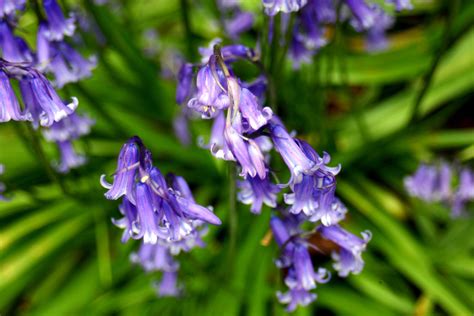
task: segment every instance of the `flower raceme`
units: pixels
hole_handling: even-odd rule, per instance
[[[450,207],[452,216],[456,217],[462,215],[467,211],[465,209],[468,202],[474,200],[474,173],[471,169],[464,167],[460,170],[454,165],[449,164],[446,162],[435,164],[421,164],[413,175],[407,176],[404,180],[405,188],[410,195],[418,198],[426,202],[440,202]],[[453,182],[458,183],[457,187],[453,187]]]
[[[194,200],[184,179],[173,175],[168,176],[169,184],[158,169],[152,166],[152,160],[150,152],[146,149],[138,137],[133,137],[123,146],[118,159],[118,166],[114,176],[114,180],[112,184],[106,182],[104,174],[101,178],[101,184],[109,190],[105,193],[106,198],[114,200],[124,197],[120,209],[125,218],[114,220],[116,225],[124,229],[123,242],[131,238],[136,239],[143,239],[144,243],[150,244],[163,243],[172,243],[177,251],[188,248],[200,238],[198,231],[204,222],[220,226],[221,221],[210,209],[199,205]]]

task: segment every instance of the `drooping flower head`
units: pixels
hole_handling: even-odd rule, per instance
[[[422,164],[412,176],[405,178],[405,187],[410,194],[423,200],[429,202],[435,202],[449,199],[451,194],[451,176],[452,172],[450,167],[447,163],[443,163],[439,166]]]
[[[75,82],[90,76],[92,70],[96,65],[96,58],[93,56],[88,59],[85,58],[68,44],[62,41],[58,42],[52,41],[48,38],[49,30],[47,23],[43,22],[39,26],[37,38],[37,48],[38,64],[40,69],[54,74],[55,80],[55,86],[60,88],[68,83]]]
[[[25,107],[25,116],[27,120],[32,121],[35,128],[39,125],[44,126],[51,126],[54,122],[58,122],[62,119],[73,113],[78,104],[78,100],[74,96],[71,103],[65,104],[59,97],[47,79],[41,73],[33,70],[21,77],[20,84],[20,89]]]
[[[64,118],[58,122],[53,123],[49,128],[41,130],[44,136],[48,141],[59,141],[74,140],[79,138],[90,133],[92,125],[96,122],[86,115],[81,115],[76,113],[72,113],[72,114]]]
[[[334,267],[338,272],[340,277],[347,277],[350,273],[357,274],[363,270],[364,262],[362,259],[362,254],[371,238],[371,233],[367,231],[362,232],[362,239],[348,232],[338,225],[327,226],[321,225],[318,230],[322,237],[333,242],[339,246],[341,250],[333,252],[332,256],[335,261]]]
[[[315,272],[306,241],[297,235],[302,232],[298,229],[299,219],[295,216],[290,214],[282,219],[277,217],[271,219],[270,224],[275,240],[280,248],[281,254],[276,263],[279,268],[287,268],[287,275],[285,279],[285,283],[288,288],[288,292],[284,293],[278,291],[277,296],[280,302],[284,304],[288,304],[287,311],[293,311],[299,305],[303,306],[307,305],[316,299],[316,294],[310,292],[314,289],[318,283],[325,283],[329,281],[330,275],[326,269],[320,268]]]
[[[270,182],[268,175],[267,174],[263,180],[259,176],[253,177],[249,177],[237,183],[240,190],[237,197],[241,203],[251,205],[251,209],[252,213],[257,214],[261,214],[261,209],[264,204],[272,208],[275,208],[277,204],[277,194],[280,190],[277,185]]]
[[[110,190],[104,194],[109,199],[116,199],[125,196],[121,211],[126,216],[122,219],[114,220],[117,225],[125,230],[123,237],[124,242],[130,237],[137,239],[143,239],[143,242],[152,244],[163,243],[167,245],[175,252],[182,250],[186,251],[192,246],[200,243],[201,233],[197,232],[204,223],[220,225],[220,220],[210,209],[199,205],[194,200],[187,185],[184,180],[173,175],[169,176],[170,185],[158,169],[153,167],[151,155],[138,137],[133,137],[123,146],[118,160],[118,164],[113,183],[109,184],[105,180],[105,174],[101,178],[101,184]]]

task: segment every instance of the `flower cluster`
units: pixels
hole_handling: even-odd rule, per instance
[[[289,13],[293,12],[297,12],[295,22],[293,26],[291,41],[289,50],[289,54],[293,62],[294,67],[298,67],[303,63],[310,63],[313,56],[317,53],[319,49],[327,44],[328,40],[328,28],[334,26],[338,20],[343,21],[348,21],[357,32],[365,32],[367,35],[367,48],[371,51],[377,51],[386,48],[388,44],[385,33],[394,23],[393,17],[389,15],[378,5],[362,0],[343,0],[341,10],[338,9],[339,2],[332,0],[295,0],[291,1],[267,0],[263,0],[263,4],[266,13],[272,17],[281,11],[282,15],[284,30],[284,34],[288,25]],[[409,0],[389,0],[388,2],[395,6],[397,11],[413,8]]]
[[[183,103],[187,100],[187,107],[200,114],[202,118],[214,120],[209,142],[206,146],[216,158],[235,162],[242,178],[237,184],[240,189],[237,197],[242,203],[251,205],[251,211],[256,214],[260,214],[264,204],[276,210],[280,215],[274,216],[270,224],[276,240],[282,251],[282,257],[277,261],[278,267],[288,269],[285,284],[290,288],[286,294],[278,293],[281,303],[288,303],[288,310],[293,310],[299,305],[307,305],[317,297],[312,291],[317,284],[329,281],[329,273],[322,268],[315,273],[308,250],[311,245],[304,237],[306,233],[300,227],[302,223],[307,222],[314,226],[312,233],[319,233],[324,238],[338,245],[340,250],[332,255],[335,261],[334,267],[343,278],[350,273],[359,273],[364,265],[360,255],[370,238],[370,233],[364,233],[362,240],[341,228],[338,224],[345,216],[347,209],[335,195],[336,185],[336,176],[340,170],[340,166],[329,167],[330,157],[326,152],[321,156],[306,142],[296,138],[289,133],[283,123],[269,108],[262,105],[265,88],[260,77],[251,84],[242,81],[234,75],[232,68],[234,60],[242,59],[253,62],[259,57],[253,50],[242,45],[231,45],[200,50],[203,60],[201,65],[184,64],[178,82],[177,99]],[[288,168],[290,177],[287,183],[272,184],[270,160],[272,148],[276,151]],[[278,207],[278,193],[283,189],[290,189],[282,197],[288,208],[284,211],[279,211],[283,206]],[[198,67],[197,75],[193,86],[193,67]]]
[[[39,69],[53,74],[55,78],[55,85],[60,88],[66,84],[72,82],[76,82],[91,75],[91,71],[95,66],[95,56],[88,59],[83,57],[71,46],[65,41],[65,36],[73,36],[75,29],[75,21],[73,17],[65,18],[56,0],[47,0],[43,2],[43,6],[47,19],[43,20],[39,23],[37,38],[37,61]]]
[[[5,60],[0,60],[0,92],[3,97],[0,106],[0,122],[7,122],[11,120],[20,121],[31,121],[36,129],[39,126],[51,126],[54,122],[58,122],[74,112],[78,104],[77,99],[73,97],[71,102],[67,103],[63,102],[45,76],[37,70],[27,65],[23,66],[22,64],[9,62]],[[18,82],[24,106],[22,110],[11,83],[11,79],[15,79]]]
[[[435,165],[421,164],[414,174],[405,178],[404,183],[406,189],[410,195],[427,202],[441,202],[451,207],[452,212],[452,216],[459,216],[465,213],[465,207],[468,202],[474,200],[474,172],[468,168],[464,166],[454,177],[452,173],[456,173],[456,167],[445,162]],[[452,186],[457,182],[457,187]]]
[[[114,224],[123,229],[122,243],[130,239],[142,240],[143,246],[134,260],[141,263],[146,270],[160,270],[165,272],[164,280],[167,285],[163,291],[170,294],[169,286],[177,269],[175,264],[170,263],[169,256],[178,254],[182,251],[188,251],[197,246],[203,246],[202,236],[207,232],[206,223],[220,225],[221,221],[210,209],[197,204],[186,181],[180,176],[169,174],[165,178],[158,168],[154,167],[151,154],[138,137],[133,137],[124,144],[119,154],[117,166],[112,185],[105,180],[105,174],[101,178],[101,185],[109,190],[104,194],[107,199],[113,200],[122,199],[119,209],[124,217],[120,219],[113,219]]]
[[[88,133],[93,122],[87,117],[83,117],[74,113],[78,103],[77,99],[73,97],[71,102],[64,103],[53,87],[61,88],[67,83],[77,81],[90,75],[90,71],[95,65],[93,58],[88,60],[84,58],[66,42],[65,37],[72,36],[75,30],[75,22],[73,17],[66,18],[56,0],[44,0],[37,11],[39,23],[37,37],[37,51],[33,52],[22,38],[14,35],[14,29],[17,17],[16,13],[24,7],[25,1],[5,1],[0,7],[0,46],[2,50],[2,60],[0,60],[0,93],[4,96],[0,105],[0,122],[14,121],[31,121],[35,128],[41,127],[50,128],[42,131],[46,139],[56,143],[60,152],[61,159],[56,168],[64,173],[85,163],[85,157],[76,153],[71,142],[79,137]],[[16,97],[12,84],[11,79],[18,81],[23,103],[23,109]],[[51,84],[44,74],[54,74],[54,80]]]

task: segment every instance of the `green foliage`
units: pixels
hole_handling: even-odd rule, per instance
[[[65,315],[284,315],[285,311],[275,298],[275,292],[283,289],[281,272],[273,265],[278,251],[272,244],[265,246],[260,242],[266,237],[271,210],[265,207],[261,216],[252,215],[246,205],[237,205],[238,220],[235,252],[229,251],[228,179],[226,165],[195,144],[185,147],[173,135],[171,120],[179,110],[174,101],[175,82],[159,76],[166,63],[166,51],[177,49],[197,62],[197,46],[217,36],[223,37],[212,1],[118,1],[123,9],[115,10],[86,1],[78,3],[67,1],[66,6],[82,6],[93,18],[106,40],[104,45],[91,32],[83,34],[89,50],[98,54],[99,65],[90,79],[68,86],[63,96],[74,95],[80,99],[79,111],[91,113],[98,123],[91,134],[82,140],[81,147],[89,157],[88,165],[60,178],[68,192],[62,192],[58,184],[50,181],[40,161],[34,156],[29,143],[24,141],[24,129],[14,122],[0,125],[0,161],[8,171],[0,177],[7,187],[8,202],[0,202],[0,314]],[[474,125],[472,108],[474,81],[474,6],[472,1],[462,1],[448,37],[444,36],[447,17],[444,13],[451,2],[419,1],[414,11],[399,16],[399,23],[389,35],[392,45],[387,51],[370,55],[360,49],[362,38],[340,25],[342,38],[321,50],[312,64],[294,72],[289,61],[278,70],[277,86],[278,114],[319,152],[327,151],[333,155],[334,164],[342,163],[337,193],[350,209],[349,229],[356,231],[370,229],[374,235],[364,256],[366,266],[362,274],[344,279],[333,276],[334,282],[318,286],[318,300],[308,308],[296,310],[295,315],[334,314],[343,315],[473,315],[474,308],[474,217],[451,219],[447,208],[441,205],[428,205],[409,198],[403,188],[402,178],[413,171],[420,160],[433,160],[440,156],[472,165],[474,157]],[[113,174],[120,145],[131,135],[139,135],[153,154],[157,165],[166,172],[173,171],[189,180],[201,205],[212,204],[225,225],[218,228],[212,226],[206,240],[208,247],[180,255],[181,268],[180,279],[187,290],[182,298],[157,298],[151,285],[160,275],[146,273],[129,262],[129,253],[138,246],[138,242],[120,243],[121,231],[110,223],[110,218],[119,216],[116,202],[105,200],[99,181],[100,174]],[[147,58],[143,51],[143,32],[150,27],[159,33],[157,56]],[[438,53],[442,55],[420,104],[418,120],[412,120],[416,97],[427,83],[426,78]],[[210,133],[207,122],[191,122],[194,138]],[[182,20],[182,9],[189,10],[191,34],[186,32]],[[260,0],[245,0],[244,7],[260,13]],[[57,153],[44,142],[48,158],[54,160]],[[21,23],[34,25],[34,17],[27,15]],[[259,17],[255,31],[264,30],[264,20]],[[242,40],[253,44],[254,38],[246,34]],[[445,52],[439,48],[447,41]]]

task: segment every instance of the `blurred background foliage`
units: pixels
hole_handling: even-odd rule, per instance
[[[197,46],[204,46],[215,37],[223,37],[214,1],[177,1],[121,0],[100,6],[87,1],[63,1],[66,8],[79,10],[90,17],[90,30],[83,33],[86,50],[97,54],[99,63],[91,78],[62,90],[64,96],[75,95],[80,99],[79,112],[88,112],[97,122],[91,134],[79,142],[80,148],[89,158],[88,164],[60,178],[66,192],[50,181],[28,142],[24,141],[22,127],[13,122],[0,125],[0,160],[8,171],[2,176],[10,202],[0,202],[0,315],[275,315],[286,314],[273,294],[281,287],[282,276],[272,262],[279,252],[274,245],[263,246],[261,242],[268,230],[270,211],[267,207],[259,217],[251,214],[248,206],[238,204],[238,237],[234,260],[229,261],[227,168],[194,142],[188,148],[179,143],[172,130],[172,119],[181,110],[174,102],[175,82],[160,75],[173,63],[172,54],[180,51],[187,60],[198,61]],[[364,256],[366,266],[362,274],[344,280],[335,276],[330,284],[318,286],[318,300],[309,307],[296,310],[296,315],[472,315],[474,309],[474,217],[451,219],[444,205],[424,203],[408,197],[403,188],[403,177],[413,172],[420,161],[434,161],[441,158],[472,166],[474,157],[474,1],[415,0],[415,9],[398,15],[396,25],[389,33],[390,47],[381,53],[365,53],[362,37],[343,24],[331,31],[332,42],[316,55],[313,63],[295,72],[288,61],[275,71],[279,115],[317,150],[331,153],[334,163],[342,163],[337,192],[349,209],[348,226],[355,231],[370,229],[374,235]],[[157,275],[147,274],[129,262],[129,253],[138,246],[138,242],[120,243],[121,231],[111,224],[110,218],[119,216],[116,202],[105,200],[99,181],[100,173],[114,173],[117,155],[123,142],[132,135],[139,135],[152,152],[157,165],[165,172],[172,171],[188,179],[199,202],[205,205],[212,204],[224,224],[220,227],[210,227],[206,248],[179,255],[181,265],[180,278],[186,289],[182,298],[157,298],[151,284]],[[254,28],[241,41],[253,47],[264,26],[263,13],[259,14]],[[191,125],[193,137],[209,134],[209,122],[193,121]],[[262,9],[260,0],[244,0],[243,7],[258,14]],[[25,28],[37,22],[30,11],[20,21]],[[50,160],[58,159],[54,147],[43,142]],[[242,65],[242,75],[255,72],[249,65]],[[34,45],[34,32],[23,34]],[[314,261],[326,260],[314,252]]]

